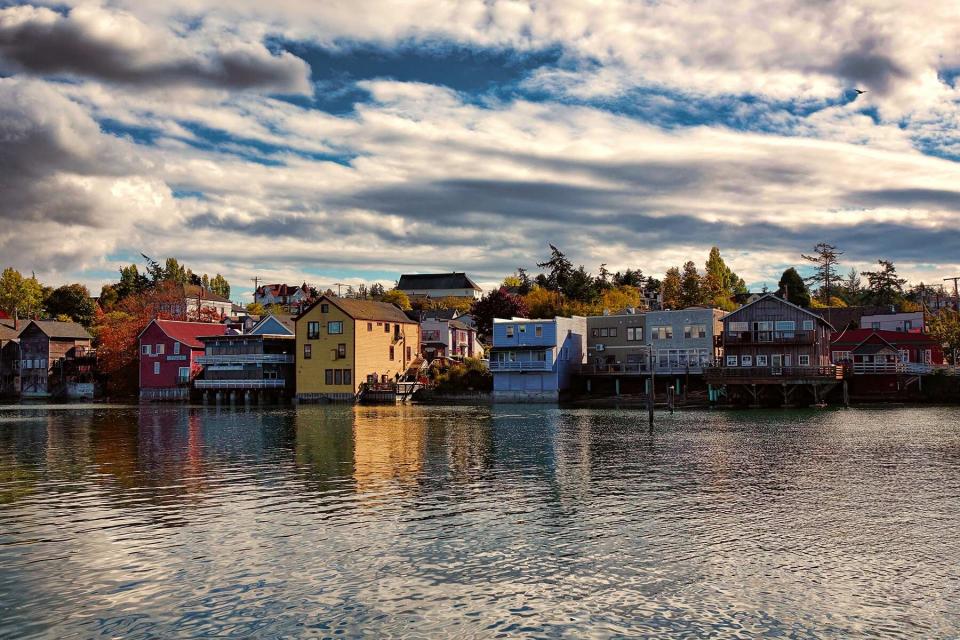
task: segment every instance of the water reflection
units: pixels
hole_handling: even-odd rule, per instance
[[[952,532],[960,522],[960,413],[956,409],[682,413],[663,417],[651,433],[643,413],[522,406],[494,408],[420,407],[302,407],[296,410],[165,407],[1,408],[0,423],[0,637],[59,636],[99,637],[248,636],[637,636],[863,635],[952,636],[960,632],[960,614],[951,597],[960,579]]]

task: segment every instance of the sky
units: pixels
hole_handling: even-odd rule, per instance
[[[960,47],[960,3],[933,1],[678,1],[328,0],[317,4],[290,0],[195,0],[17,3],[0,1],[0,264],[35,273],[46,283],[84,282],[96,293],[124,264],[173,255],[199,273],[223,273],[232,283],[234,300],[248,302],[253,280],[314,284],[391,282],[404,272],[465,271],[488,288],[519,267],[535,270],[554,244],[595,273],[602,262],[612,271],[633,268],[656,277],[690,259],[702,265],[714,244],[749,285],[774,287],[781,272],[823,240],[840,247],[842,269],[869,269],[880,258],[892,260],[912,282],[936,283],[960,273]]]

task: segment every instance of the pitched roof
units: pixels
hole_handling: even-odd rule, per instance
[[[187,284],[183,286],[184,296],[188,298],[198,298],[198,293],[202,300],[227,303],[231,303],[231,301],[215,293],[210,290],[199,285]]]
[[[813,312],[812,310],[801,307],[792,303],[785,299],[778,296],[773,293],[768,293],[754,301],[742,306],[735,310],[724,316],[723,320],[726,321],[743,310],[766,299],[772,299],[783,304],[799,310],[809,315],[822,322],[832,329],[834,326],[823,317]]]
[[[369,300],[362,300],[350,298],[341,298],[334,296],[323,296],[306,308],[294,321],[298,321],[323,301],[336,306],[353,319],[381,321],[415,324],[405,313],[393,304]]]
[[[269,334],[269,332],[263,331],[267,325],[271,324],[271,320],[279,324],[288,331],[291,335],[295,335],[295,322],[293,316],[288,314],[277,314],[275,315],[265,315],[260,320],[250,331],[251,334],[265,333]]]
[[[481,292],[483,290],[463,272],[453,272],[438,274],[402,274],[396,288],[403,290],[432,289],[473,289]]]
[[[256,290],[256,295],[263,296],[269,293],[272,297],[290,296],[295,295],[299,289],[306,293],[310,292],[305,282],[303,285],[291,285],[283,283],[277,283],[275,284],[268,284],[260,285]]]
[[[83,339],[90,340],[93,338],[82,325],[71,321],[63,322],[52,320],[30,320],[21,331],[21,335],[26,330],[29,325],[34,325],[47,336],[52,339]]]
[[[849,329],[841,332],[835,332],[831,337],[831,345],[836,346],[843,345],[847,346],[860,344],[872,336],[876,335],[892,345],[909,343],[916,344],[936,344],[936,340],[929,334],[869,329]]]
[[[10,319],[0,319],[0,340],[5,341],[15,339],[19,334],[19,328],[15,329],[14,326],[14,320]]]
[[[194,348],[203,349],[203,345],[198,338],[202,336],[218,336],[226,334],[228,328],[225,324],[213,323],[207,323],[154,319],[151,324],[155,324],[170,338]]]

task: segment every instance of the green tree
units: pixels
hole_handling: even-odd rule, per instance
[[[848,303],[852,305],[858,303],[862,297],[864,291],[859,272],[856,268],[851,268],[847,276],[843,281],[841,286],[842,292]]]
[[[89,290],[82,284],[77,283],[68,285],[64,285],[53,290],[45,300],[44,305],[47,314],[54,317],[65,316],[85,326],[90,326],[93,322],[95,311],[95,306],[91,298]]]
[[[839,258],[844,253],[837,251],[837,247],[824,242],[815,245],[813,255],[800,254],[802,258],[816,265],[814,274],[807,278],[805,282],[822,285],[817,293],[821,300],[828,302],[836,292],[836,284],[838,279],[837,270]]]
[[[566,297],[572,300],[588,303],[592,302],[597,298],[599,293],[594,278],[588,273],[582,264],[577,269],[572,271],[567,278],[565,284],[561,290]]]
[[[702,287],[701,277],[694,262],[689,261],[684,264],[681,276],[680,303],[681,307],[687,307],[700,305],[704,303],[704,299]]]
[[[929,322],[929,331],[932,336],[945,346],[950,357],[952,364],[957,365],[957,358],[960,353],[960,312],[946,308],[939,311]]]
[[[795,268],[791,267],[784,271],[779,281],[777,295],[782,298],[800,307],[807,308],[811,306],[811,296],[804,280],[800,275]]]
[[[661,286],[662,305],[664,309],[677,309],[682,307],[682,279],[680,271],[678,267],[671,267],[666,273]]]
[[[41,311],[44,298],[43,287],[35,277],[25,278],[16,270],[12,268],[6,268],[0,276],[0,309],[12,316],[15,311],[22,317],[29,317],[37,315]]]
[[[223,276],[218,273],[209,282],[209,289],[214,293],[223,297],[229,300],[231,288],[227,280]],[[203,278],[207,278],[205,274]]]
[[[382,284],[378,283],[374,283],[370,288],[369,293],[371,298],[375,300],[381,300],[385,293],[385,290]]]
[[[108,311],[113,308],[119,299],[116,288],[116,285],[107,284],[102,286],[99,298],[99,305],[104,311]]]
[[[702,282],[704,291],[703,292],[704,301],[716,307],[726,308],[731,306],[731,300],[734,294],[747,292],[745,282],[726,265],[717,247],[712,247],[708,257]]]
[[[562,251],[550,243],[551,255],[547,261],[536,264],[540,268],[548,269],[548,272],[538,277],[539,284],[550,290],[559,291],[564,291],[574,271],[572,264]]]
[[[381,301],[395,305],[404,311],[408,311],[412,309],[412,306],[406,293],[398,289],[391,289],[383,294]]]
[[[629,268],[622,273],[618,271],[613,277],[613,282],[614,286],[630,286],[639,288],[644,286],[645,279],[641,270],[633,270]]]
[[[120,279],[115,287],[118,298],[118,300],[122,300],[131,295],[141,293],[146,290],[150,283],[149,278],[145,275],[140,274],[136,265],[132,264],[127,267],[121,267],[120,272]]]
[[[898,277],[894,264],[890,261],[880,259],[878,263],[880,267],[877,271],[865,271],[860,274],[868,279],[868,297],[873,304],[883,305],[900,303],[903,299],[903,285],[906,284],[906,280]]]

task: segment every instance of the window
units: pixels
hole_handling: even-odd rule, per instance
[[[617,331],[618,331],[616,327],[611,327],[609,330],[609,337],[617,337]]]
[[[564,346],[561,350],[561,360],[565,360],[564,361],[569,359],[569,348]]]
[[[810,366],[810,355],[798,355],[798,366]]]
[[[141,354],[147,356],[151,355],[151,352],[152,346],[148,344],[143,344],[145,345],[141,345]]]
[[[412,349],[409,345],[406,348],[406,359],[411,361],[412,357]]]
[[[325,314],[329,312],[329,305],[325,303],[324,303],[322,304],[321,305],[321,313]]]
[[[373,324],[372,322],[368,322],[367,325],[367,330],[368,332],[372,332],[373,328]]]
[[[340,359],[346,358],[346,343],[340,343],[337,347],[337,358]]]
[[[318,339],[320,336],[320,323],[315,321],[307,322],[307,339],[309,340]]]
[[[514,336],[514,326],[512,325],[506,325],[505,328],[505,336],[508,338],[513,338]]]
[[[343,369],[343,385],[352,385],[352,369]]]
[[[795,330],[796,326],[796,321],[775,321],[775,329],[778,331],[791,331]]]
[[[757,355],[756,360],[756,365],[759,367],[766,367],[768,363],[768,357],[765,355]]]
[[[542,325],[535,325],[535,337],[542,337],[543,333],[543,329]]]
[[[924,360],[924,364],[931,364],[932,362],[932,350],[928,349],[924,351],[923,356]]]
[[[607,328],[601,328],[600,331],[600,337],[608,337],[609,333]]]
[[[332,369],[325,369],[325,384],[331,387],[334,383],[334,375]]]
[[[389,348],[389,358],[392,362],[395,358],[395,349],[393,345],[392,344]]]
[[[153,373],[155,375],[159,375],[160,373],[160,362],[154,362]]]
[[[803,330],[807,331],[811,331],[814,330],[814,321],[812,320],[804,320],[803,323]]]
[[[163,344],[157,344],[156,347],[156,355],[164,355],[165,353],[165,345]]]
[[[749,330],[749,322],[728,322],[728,330],[733,333],[745,332]]]
[[[385,323],[384,326],[384,332],[386,333],[390,333],[390,323]]]
[[[342,370],[337,368],[334,372],[334,385],[342,385],[343,383]]]
[[[910,351],[901,349],[899,352],[899,358],[901,363],[906,363],[910,362]]]
[[[871,322],[871,328],[874,329],[880,329],[880,322]]]
[[[643,327],[628,327],[626,336],[628,341],[643,341]]]
[[[526,326],[525,324],[521,324],[520,326],[519,324],[519,333],[526,333]]]
[[[180,346],[181,346],[179,342],[175,342],[173,345],[173,354],[178,355],[180,354]]]
[[[532,353],[532,360],[539,362],[546,362],[546,351],[537,351]]]
[[[342,321],[331,321],[327,323],[327,328],[328,334],[333,335],[338,335],[343,333],[343,325]]]
[[[850,361],[851,351],[835,351],[832,355],[832,360],[834,363],[838,363]]]
[[[179,381],[184,382],[189,381],[190,377],[190,367],[179,367],[178,372],[178,377]]]
[[[697,325],[688,325],[684,327],[684,339],[699,338],[706,338],[706,325],[699,324]]]
[[[651,339],[658,340],[668,340],[673,338],[673,330],[672,326],[655,326],[651,328]]]
[[[312,359],[312,345],[308,344],[304,344],[303,349],[303,359]]]

